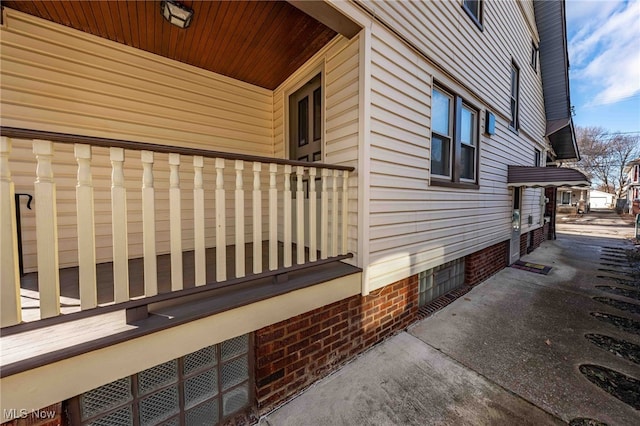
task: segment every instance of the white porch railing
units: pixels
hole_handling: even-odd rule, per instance
[[[111,168],[110,193],[111,237],[113,271],[113,304],[130,301],[130,235],[127,203],[133,188],[138,188],[141,207],[141,220],[144,298],[158,295],[157,264],[158,247],[156,226],[160,213],[169,215],[170,292],[183,290],[183,231],[187,228],[193,235],[189,250],[193,250],[194,286],[207,285],[207,239],[215,242],[216,251],[215,282],[225,282],[230,276],[227,270],[227,244],[235,245],[235,270],[231,275],[236,278],[245,276],[247,267],[246,243],[252,243],[249,270],[256,274],[292,266],[294,246],[297,265],[347,254],[348,180],[352,168],[257,157],[129,143],[107,148]],[[48,140],[29,141],[2,136],[0,144],[0,191],[1,327],[22,323],[21,282],[18,264],[15,193],[12,172],[12,144],[31,144],[34,166],[35,236],[40,319],[55,317],[61,314],[60,271],[58,241],[57,182],[53,166],[59,158],[55,148],[59,145]],[[76,164],[75,207],[79,296],[79,311],[99,307],[96,265],[101,262],[96,256],[96,209],[92,165],[94,147],[90,144],[74,144],[73,156]],[[160,156],[168,169],[168,189],[156,186],[155,174]],[[215,235],[207,235],[207,220],[215,220]],[[268,241],[268,261],[263,266],[263,240]],[[161,191],[168,191],[168,206],[158,202]],[[194,202],[188,211],[192,217],[185,217],[184,199]],[[205,175],[215,177],[214,184],[206,182]],[[129,175],[142,176],[134,184]],[[206,209],[212,205],[215,210],[213,215]],[[73,192],[65,190],[65,197],[70,197]],[[188,197],[184,188],[193,189]]]

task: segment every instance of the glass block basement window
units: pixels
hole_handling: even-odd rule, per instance
[[[70,407],[75,407],[78,412],[72,417],[79,418],[81,425],[108,426],[195,425],[215,425],[224,419],[249,407],[251,402],[249,336],[244,335],[167,362],[92,390],[77,397]]]
[[[419,273],[419,306],[423,306],[438,297],[448,292],[460,287],[464,284],[464,257],[444,264],[423,272]]]

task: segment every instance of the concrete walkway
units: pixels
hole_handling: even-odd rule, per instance
[[[547,242],[522,260],[553,266],[548,276],[511,268],[506,268],[442,310],[373,348],[288,403],[260,420],[263,425],[490,425],[561,424],[579,418],[591,418],[610,425],[640,425],[640,412],[597,387],[585,378],[579,370],[580,364],[597,364],[640,379],[640,366],[597,347],[583,336],[588,333],[598,333],[640,345],[640,337],[599,320],[589,313],[599,312],[640,320],[640,315],[617,309],[594,300],[594,296],[602,296],[640,305],[637,300],[607,293],[603,287],[619,285],[611,277],[628,277],[626,265],[611,267],[608,260],[611,250],[631,247],[624,237],[630,237],[634,229],[618,221],[617,215],[596,213],[591,223],[575,223],[559,226],[557,240]]]

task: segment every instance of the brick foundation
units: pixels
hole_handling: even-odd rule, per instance
[[[543,227],[530,231],[529,234],[531,234],[531,245],[527,247],[527,234],[521,235],[521,255],[526,253],[530,253],[541,245],[541,243],[547,239],[549,231],[549,224],[545,223]],[[522,250],[523,237],[524,237],[525,251]]]
[[[259,412],[264,413],[335,369],[359,353],[404,328],[417,319],[418,301],[418,275],[408,278],[389,285],[365,297],[357,295],[311,311],[256,331],[255,340],[256,369],[255,373],[256,397]]]
[[[475,285],[485,280],[507,266],[508,262],[509,242],[508,240],[476,252],[465,257],[465,284],[469,286]]]

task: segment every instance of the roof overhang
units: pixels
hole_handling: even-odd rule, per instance
[[[555,160],[563,160],[580,161],[580,156],[573,123],[571,116],[567,119],[560,119],[547,121],[546,130],[546,134],[554,151],[556,156]]]
[[[558,187],[562,186],[577,187],[590,187],[591,183],[585,175],[579,171],[571,168],[520,166],[508,165],[508,177],[507,181],[508,187]]]

